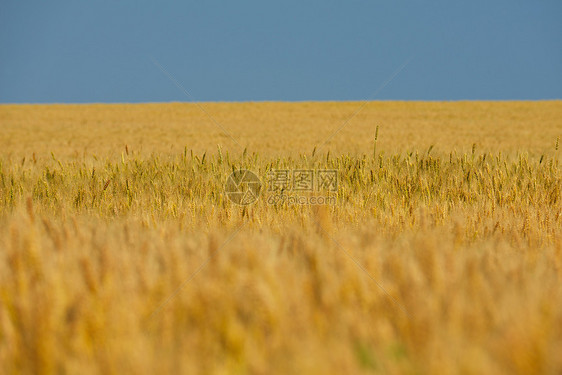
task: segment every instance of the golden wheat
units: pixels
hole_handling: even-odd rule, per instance
[[[557,140],[562,130],[560,101],[528,103],[372,103],[339,135],[325,145],[321,142],[357,108],[357,103],[276,103],[204,104],[246,150],[235,144],[191,105],[0,106],[3,133],[0,163],[0,366],[4,373],[201,373],[302,374],[379,373],[402,374],[560,373],[562,366],[562,181]],[[239,168],[254,171],[264,183],[273,169],[338,171],[337,204],[320,206],[268,203],[266,187],[255,204],[241,208],[228,200],[224,188],[228,175]]]

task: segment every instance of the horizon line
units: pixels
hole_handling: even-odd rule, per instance
[[[189,104],[204,103],[211,104],[215,103],[234,104],[257,103],[346,103],[377,102],[427,102],[431,103],[456,102],[521,102],[562,101],[562,98],[547,98],[543,99],[441,99],[433,99],[429,100],[419,99],[380,99],[332,100],[296,100],[292,101],[288,100],[252,100],[230,101],[176,101],[149,101],[141,102],[133,101],[129,102],[125,101],[121,102],[117,101],[113,102],[25,102],[0,102],[0,105],[131,105],[154,104]]]

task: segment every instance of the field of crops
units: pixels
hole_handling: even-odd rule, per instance
[[[204,374],[534,374],[562,373],[562,175],[561,171],[562,101],[535,102],[372,102],[352,117],[362,103],[236,103],[105,105],[0,105],[0,366],[2,373],[49,374],[199,373]],[[258,200],[243,206],[232,203],[226,182],[233,170],[252,170],[261,182]],[[276,185],[285,170],[293,179],[297,172],[334,173],[336,185],[322,186],[317,178],[311,191]],[[269,198],[274,196],[303,196],[306,203]],[[310,203],[315,194],[330,198],[322,204]]]

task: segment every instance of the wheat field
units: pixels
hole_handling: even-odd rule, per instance
[[[370,102],[352,117],[362,102],[38,105],[0,105],[0,367],[5,374],[157,374],[562,374],[562,179],[559,144],[562,133],[562,101],[532,102]],[[266,181],[274,170],[337,170],[336,202],[322,205],[267,201]],[[263,183],[260,197],[252,205],[240,206],[231,201],[224,186],[229,174],[238,169],[253,171]]]

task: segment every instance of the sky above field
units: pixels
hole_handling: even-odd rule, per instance
[[[49,103],[122,102],[312,100],[501,100],[562,98],[562,1],[408,1],[305,1],[179,2],[133,1],[11,1],[2,1],[0,15],[0,103]]]

